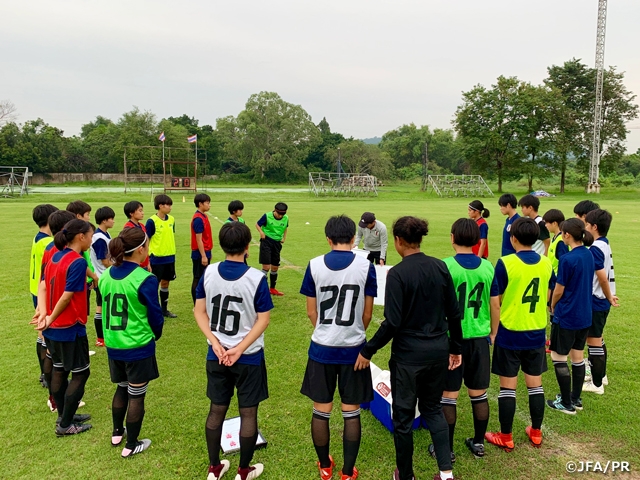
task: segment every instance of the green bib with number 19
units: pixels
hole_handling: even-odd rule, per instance
[[[137,268],[123,279],[115,281],[110,275],[111,267],[99,279],[99,289],[103,299],[103,318],[104,338],[107,348],[126,349],[138,348],[146,345],[155,338],[147,319],[147,307],[140,302],[138,296],[138,288],[151,273],[141,268]]]
[[[479,338],[488,336],[491,330],[490,307],[490,289],[495,270],[489,261],[482,259],[480,265],[474,269],[468,269],[459,264],[453,256],[443,259],[451,275],[459,302],[461,314],[463,315],[462,323],[463,339]]]
[[[524,262],[514,253],[501,258],[507,270],[508,285],[503,295],[500,316],[500,321],[505,328],[512,331],[528,331],[545,329],[547,324],[547,294],[553,269],[551,262],[547,257],[541,256],[538,263],[531,265]]]

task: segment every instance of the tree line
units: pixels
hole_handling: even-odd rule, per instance
[[[207,173],[238,176],[250,180],[290,182],[305,180],[309,171],[336,171],[338,158],[346,172],[370,173],[382,179],[412,180],[422,176],[425,150],[429,156],[428,172],[432,174],[479,174],[490,180],[496,180],[501,191],[503,181],[526,178],[530,190],[535,180],[557,176],[562,192],[567,182],[586,184],[591,153],[595,96],[595,71],[575,58],[559,66],[550,66],[542,85],[536,85],[511,77],[500,76],[491,87],[477,85],[462,94],[462,102],[455,112],[451,128],[442,129],[406,124],[384,134],[379,144],[370,144],[332,131],[325,117],[316,125],[302,106],[287,102],[274,92],[262,92],[252,95],[239,115],[218,118],[215,126],[199,124],[198,120],[187,115],[159,119],[152,113],[135,107],[115,121],[101,116],[81,127],[80,135],[67,137],[62,130],[39,119],[19,124],[15,122],[15,107],[7,100],[0,105],[10,114],[0,116],[0,165],[27,165],[33,172],[122,172],[124,146],[162,145],[157,137],[164,131],[166,147],[188,148],[187,136],[198,135],[198,160],[206,163]],[[626,124],[638,117],[638,106],[634,103],[636,96],[624,86],[624,74],[612,67],[604,72],[603,119],[600,150],[602,154],[601,169],[603,176],[616,184],[630,184],[640,180],[640,152],[625,156]],[[137,149],[126,153],[132,164],[159,154]]]

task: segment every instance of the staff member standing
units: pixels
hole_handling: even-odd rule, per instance
[[[409,480],[414,478],[412,462],[413,450],[412,424],[414,420],[416,401],[422,415],[429,426],[440,473],[436,478],[447,480],[453,478],[451,456],[448,438],[449,430],[440,404],[448,369],[455,369],[461,365],[462,339],[461,315],[453,281],[445,263],[420,252],[421,239],[428,234],[428,222],[408,215],[397,220],[393,225],[394,245],[403,260],[388,273],[385,295],[385,319],[374,336],[362,349],[355,366],[357,370],[368,367],[372,356],[393,339],[389,367],[391,375],[392,405],[397,468],[393,476],[393,480]]]
[[[381,222],[377,220],[374,213],[369,212],[365,212],[362,216],[357,230],[354,247],[358,247],[364,237],[364,249],[369,251],[368,260],[374,264],[385,265],[386,261],[386,253],[388,245],[388,236],[386,226]]]

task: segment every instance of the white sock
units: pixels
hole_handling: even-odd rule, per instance
[[[441,480],[452,480],[454,479],[453,474],[453,472],[447,473],[440,471],[440,476]]]

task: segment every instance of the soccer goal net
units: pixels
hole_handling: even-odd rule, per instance
[[[433,192],[442,197],[453,197],[457,196],[464,197],[478,197],[493,196],[493,193],[484,180],[481,175],[428,175],[427,180],[427,193]]]
[[[17,195],[22,196],[28,194],[28,178],[32,175],[28,167],[20,166],[0,166],[0,196],[6,198],[13,197]]]
[[[344,196],[357,196],[361,195],[366,196],[372,195],[377,197],[377,179],[374,175],[362,174],[334,173],[324,172],[311,172],[309,175],[309,191],[317,196],[323,195]]]

